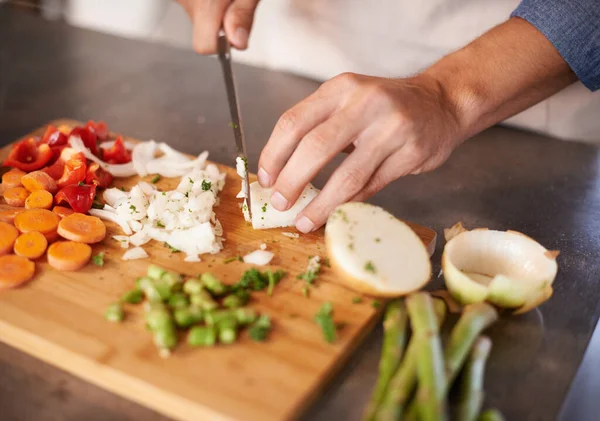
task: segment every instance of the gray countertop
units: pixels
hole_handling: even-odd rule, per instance
[[[437,272],[443,240],[442,229],[462,220],[466,226],[521,230],[549,248],[561,250],[554,296],[537,311],[498,322],[489,332],[494,343],[486,378],[486,405],[500,408],[510,420],[543,420],[558,419],[579,421],[596,420],[599,406],[590,390],[600,377],[598,359],[590,345],[584,366],[571,387],[589,343],[594,343],[597,356],[600,339],[589,342],[599,315],[600,183],[598,149],[594,146],[565,142],[497,126],[468,141],[436,172],[401,178],[371,200],[402,218],[436,229],[441,236],[433,261]],[[231,164],[235,155],[225,94],[218,62],[187,51],[130,40],[126,40],[54,23],[0,6],[0,144],[5,144],[57,117],[106,120],[112,129],[140,138],[165,141],[191,154],[209,149],[213,161]],[[134,420],[159,421],[167,418],[85,382],[0,343],[0,419],[4,421],[36,420],[53,421]],[[281,73],[243,66],[236,66],[251,167],[255,169],[259,153],[279,115],[319,86],[315,82]],[[376,329],[303,418],[307,420],[358,420],[376,378],[380,344],[380,329]],[[337,160],[319,175],[314,184],[321,187]]]

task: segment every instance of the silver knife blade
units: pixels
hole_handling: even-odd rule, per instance
[[[245,176],[242,180],[243,189],[246,193],[246,202],[250,219],[252,218],[249,182],[245,141],[238,100],[236,90],[234,76],[231,63],[231,47],[223,30],[221,30],[218,39],[218,54],[222,67],[227,94],[231,117],[231,125],[233,129],[237,151],[237,156],[243,159],[246,167]]]

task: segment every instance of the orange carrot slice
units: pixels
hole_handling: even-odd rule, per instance
[[[19,256],[34,260],[42,256],[45,252],[48,246],[48,241],[44,235],[36,231],[21,234],[16,240],[14,244],[14,253]]]
[[[61,206],[56,206],[51,210],[55,213],[62,219],[63,218],[74,213],[74,212],[75,211],[70,208],[65,207]]]
[[[48,247],[47,253],[48,259],[48,263],[54,268],[63,271],[75,271],[85,266],[90,260],[92,252],[92,248],[87,244],[79,242],[69,241],[58,241]]]
[[[22,233],[37,231],[43,234],[49,242],[55,241],[58,237],[57,231],[60,218],[59,216],[51,211],[43,209],[27,209],[17,215],[14,221],[15,227]]]
[[[48,191],[53,194],[57,192],[58,188],[55,180],[49,175],[45,172],[41,171],[34,171],[22,177],[21,180],[22,185],[29,191],[32,192],[39,190],[44,190]]]
[[[2,184],[5,188],[20,187],[22,186],[21,179],[26,173],[18,169],[13,168],[2,176]]]
[[[59,223],[57,231],[59,235],[68,240],[90,244],[98,243],[104,239],[106,235],[106,226],[99,218],[79,213],[74,213],[63,218]]]
[[[16,216],[16,215],[24,210],[22,207],[15,207],[7,205],[1,204],[0,205],[0,222],[13,223]]]
[[[21,187],[12,187],[14,188],[9,188],[4,191],[3,196],[7,204],[11,206],[23,207],[28,196],[29,196],[29,192],[25,188]]]
[[[10,253],[12,251],[14,243],[18,236],[18,232],[16,228],[12,225],[4,222],[0,222],[0,256]]]
[[[0,256],[0,289],[14,288],[32,279],[35,272],[35,264],[31,261],[23,257],[14,255]]]
[[[26,200],[25,205],[25,209],[49,209],[53,206],[54,199],[51,193],[45,190],[38,190],[31,193]]]

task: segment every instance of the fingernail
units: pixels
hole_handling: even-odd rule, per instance
[[[246,48],[248,40],[248,35],[249,37],[248,31],[244,28],[239,27],[235,32],[235,37],[238,48]]]
[[[280,211],[284,211],[287,209],[288,205],[288,201],[281,193],[277,192],[275,192],[271,197],[271,203],[274,208]]]
[[[310,219],[305,216],[301,216],[296,223],[296,227],[300,232],[305,233],[310,233],[314,228],[314,224]]]
[[[261,186],[264,187],[270,187],[271,182],[269,174],[262,168],[259,168],[259,170],[257,174],[258,180]]]

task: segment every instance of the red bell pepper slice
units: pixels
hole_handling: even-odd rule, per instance
[[[83,143],[94,155],[98,156],[97,136],[96,136],[95,132],[91,131],[85,127],[76,127],[70,132],[69,136],[76,136],[80,137]]]
[[[98,139],[102,141],[106,140],[108,136],[109,132],[107,124],[103,121],[96,122],[90,119],[85,126],[89,131],[95,133]]]
[[[89,184],[73,184],[65,187],[58,191],[58,192],[55,196],[55,205],[59,205],[64,202],[68,203],[71,208],[76,212],[82,213],[86,213],[91,209],[96,193],[96,184],[87,185]]]
[[[111,184],[113,180],[113,176],[102,168],[97,163],[93,163],[89,165],[87,171],[86,180],[85,180],[87,184],[94,184],[101,188],[108,188]]]
[[[87,161],[83,153],[80,152],[73,155],[65,162],[62,176],[57,180],[57,184],[59,188],[62,188],[70,185],[75,184],[82,182],[86,179]]]
[[[111,148],[105,149],[103,151],[103,160],[110,164],[124,164],[130,162],[132,158],[132,154],[124,145],[122,137],[118,136]]]
[[[53,125],[49,125],[46,131],[41,140],[41,143],[47,144],[51,147],[55,147],[67,145],[68,139],[67,135],[61,132]]]
[[[35,138],[30,138],[14,145],[9,155],[3,163],[2,166],[17,168],[23,171],[28,172],[39,170],[45,166],[53,158],[53,153],[50,147],[45,144],[38,144]]]
[[[41,170],[49,175],[54,179],[58,181],[63,175],[66,162],[76,153],[74,149],[65,147],[55,147],[56,148],[51,148],[56,154],[58,148],[62,148],[60,150],[59,157],[55,161],[50,163],[50,165]]]

